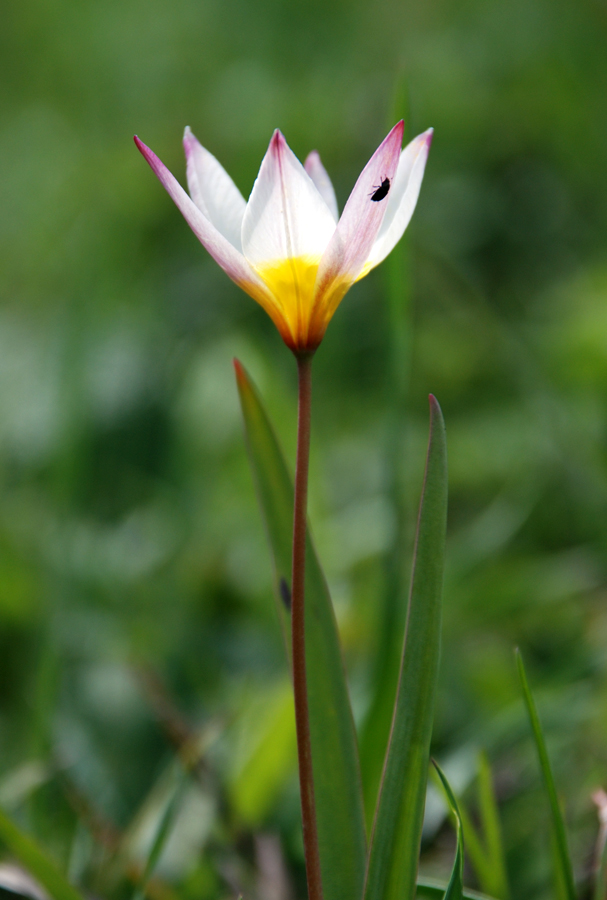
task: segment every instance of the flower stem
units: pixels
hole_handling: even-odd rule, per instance
[[[304,847],[309,900],[323,900],[315,806],[310,728],[307,691],[305,645],[305,571],[308,476],[310,437],[311,399],[311,373],[312,355],[297,356],[298,372],[298,423],[294,505],[291,624],[293,677]]]

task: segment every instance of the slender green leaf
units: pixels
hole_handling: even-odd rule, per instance
[[[414,900],[422,826],[440,647],[441,607],[447,504],[447,470],[446,439],[443,419],[437,400],[430,396],[430,433],[424,485],[419,514],[413,570],[401,669],[390,738],[376,813],[365,888],[365,900]]]
[[[467,812],[464,804],[460,802],[460,814],[466,838],[467,853],[477,876],[481,889],[488,894],[500,900],[508,900],[508,888],[498,811],[492,783],[490,767],[485,753],[480,753],[478,760],[478,787],[480,822],[480,834],[475,828]]]
[[[69,882],[56,865],[38,846],[31,838],[19,829],[4,811],[0,809],[0,839],[27,870],[48,892],[54,900],[83,900],[82,895]]]
[[[445,882],[433,879],[428,879],[420,877],[417,881],[417,900],[444,900],[445,894],[449,884]],[[487,895],[465,888],[462,894],[463,900],[497,900]]]
[[[486,754],[482,751],[479,755],[478,774],[479,806],[480,815],[489,865],[489,871],[481,883],[482,889],[500,900],[509,900],[509,891],[505,860],[505,856],[497,803],[494,790],[490,764]]]
[[[468,813],[464,804],[460,800],[460,816],[466,839],[466,848],[467,854],[477,877],[479,883],[485,891],[487,889],[486,880],[491,876],[489,856],[480,835],[475,828],[471,818]]]
[[[171,795],[164,811],[159,820],[154,837],[142,875],[133,895],[133,900],[144,900],[147,886],[161,855],[163,849],[171,831],[188,782],[188,773],[180,766],[176,773],[175,784]]]
[[[324,900],[355,900],[362,895],[366,850],[361,781],[355,733],[346,684],[336,623],[328,588],[309,534],[306,552],[306,656],[315,795]],[[290,644],[290,600],[293,505],[293,486],[281,449],[257,392],[244,368],[235,360],[236,373],[250,461],[273,557],[277,600],[288,648]]]
[[[444,896],[444,900],[462,900],[463,896],[463,875],[464,853],[464,841],[462,820],[456,799],[448,782],[444,774],[436,762],[432,761],[443,787],[452,814],[455,822],[457,841],[456,853],[451,877]]]
[[[544,783],[550,806],[556,883],[560,890],[568,900],[575,900],[576,894],[572,867],[563,816],[559,801],[536,705],[530,690],[521,653],[517,648],[515,655],[525,703],[530,721]]]

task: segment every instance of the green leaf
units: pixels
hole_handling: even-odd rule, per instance
[[[149,881],[152,876],[174,824],[188,781],[188,773],[179,765],[175,772],[175,781],[171,795],[164,811],[158,822],[154,837],[142,875],[133,895],[133,900],[143,900]]]
[[[498,810],[492,783],[491,770],[485,753],[480,753],[478,760],[478,785],[479,807],[481,829],[479,835],[473,825],[464,805],[460,803],[460,814],[466,837],[467,852],[483,891],[500,900],[508,900],[509,893]]]
[[[293,765],[297,758],[294,718],[294,705],[292,684],[285,674],[279,684],[258,691],[254,699],[248,698],[248,710],[242,726],[246,729],[242,756],[229,786],[231,800],[241,820],[253,830],[258,830],[262,825],[285,782],[293,770]]]
[[[417,881],[417,900],[444,900],[445,894],[449,885],[445,882],[433,879],[428,879],[420,877]],[[463,900],[494,900],[496,899],[484,894],[464,888],[462,895]]]
[[[376,813],[365,890],[365,900],[414,900],[417,870],[426,791],[427,773],[439,660],[441,608],[447,505],[447,468],[446,439],[443,419],[437,400],[430,396],[430,433],[424,485],[420,508],[403,654],[391,734]]]
[[[464,853],[464,842],[462,821],[457,802],[450,786],[444,774],[436,762],[432,761],[441,782],[452,814],[454,818],[456,829],[457,842],[456,853],[451,877],[445,891],[444,900],[462,900],[463,896],[463,875]]]
[[[54,900],[83,900],[82,896],[67,880],[56,865],[38,846],[30,837],[21,831],[7,815],[4,811],[0,809],[0,838],[11,852],[31,875],[38,880]]]
[[[308,534],[306,553],[306,657],[315,796],[324,900],[355,900],[362,896],[366,849],[361,783],[356,738],[344,673],[336,623],[328,588],[312,542]],[[290,598],[293,513],[293,485],[281,449],[257,392],[244,368],[235,360],[237,381],[244,421],[248,452],[274,562],[276,595],[290,657],[290,617],[288,608]]]
[[[564,822],[542,730],[536,706],[528,683],[521,653],[517,648],[515,654],[518,671],[522,687],[523,695],[531,726],[544,783],[550,806],[555,874],[558,891],[568,900],[575,900],[576,894],[573,873]]]
[[[501,900],[508,900],[509,890],[506,872],[505,857],[498,808],[493,785],[491,768],[486,754],[482,751],[479,755],[478,774],[479,808],[490,870],[481,884],[482,889]]]

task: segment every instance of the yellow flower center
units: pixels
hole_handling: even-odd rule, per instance
[[[296,257],[272,261],[263,265],[256,266],[256,270],[272,294],[290,332],[291,337],[296,346],[305,346],[308,336],[314,293],[314,289],[320,258],[308,257]]]

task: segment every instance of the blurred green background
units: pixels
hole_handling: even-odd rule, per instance
[[[607,781],[607,420],[607,8],[602,0],[439,0],[430,3],[356,0],[120,0],[4,0],[0,33],[0,464],[0,804],[37,837],[77,882],[105,896],[129,896],[125,872],[140,858],[175,783],[175,746],[190,733],[203,736],[204,762],[182,799],[173,834],[158,865],[157,896],[201,900],[232,896],[242,887],[269,900],[284,900],[283,864],[296,897],[304,892],[294,748],[285,660],[272,593],[271,567],[245,453],[231,359],[238,355],[258,383],[291,461],[294,448],[295,366],[268,318],[206,255],[132,144],[135,131],[183,181],[182,131],[188,123],[248,195],[273,129],[279,126],[300,158],[317,147],[344,203],[358,173],[397,116],[406,112],[408,138],[433,125],[435,138],[419,203],[405,243],[389,262],[352,289],[332,322],[315,363],[311,519],[339,618],[369,795],[382,757],[382,732],[369,726],[389,691],[392,661],[401,639],[403,596],[423,467],[429,390],[442,402],[449,437],[451,491],[442,668],[434,743],[452,781],[474,810],[475,755],[484,746],[491,758],[504,827],[513,898],[550,898],[548,817],[515,676],[512,648],[522,647],[538,700],[569,822],[577,878],[588,883],[597,828],[590,792]],[[454,840],[439,811],[427,827],[423,871],[445,874]]]

